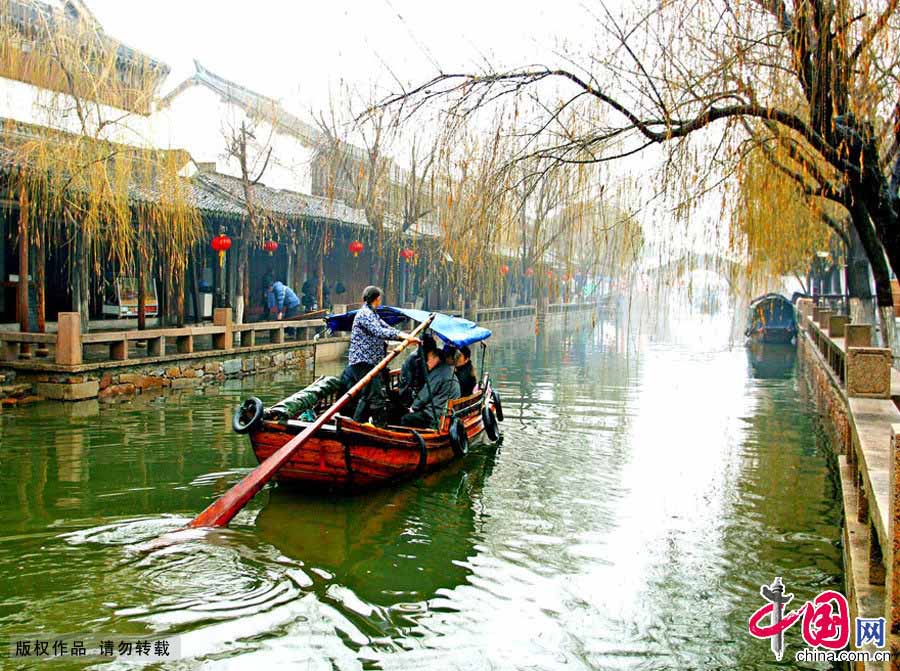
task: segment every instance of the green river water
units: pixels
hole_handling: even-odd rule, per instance
[[[788,350],[756,354],[727,344],[727,324],[708,319],[664,340],[623,333],[605,317],[592,326],[495,337],[488,364],[505,403],[505,441],[500,449],[479,448],[446,470],[394,488],[347,499],[267,487],[228,528],[169,546],[147,546],[146,541],[180,526],[256,464],[247,439],[230,432],[231,409],[246,395],[274,402],[308,381],[292,374],[252,378],[203,393],[172,393],[111,405],[46,403],[0,413],[0,668],[141,668],[98,658],[29,661],[11,657],[10,640],[78,634],[104,640],[135,636],[176,641],[180,659],[142,668],[191,669],[763,669],[776,665],[768,644],[747,635],[747,617],[762,604],[758,588],[778,574],[800,602],[827,588],[841,589],[840,509],[823,439]],[[794,627],[781,668],[797,668],[791,653],[801,645]]]

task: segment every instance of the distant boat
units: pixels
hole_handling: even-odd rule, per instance
[[[750,305],[745,335],[750,341],[766,343],[789,343],[794,342],[797,334],[797,326],[795,309],[792,303],[785,297],[776,293],[768,293],[753,300]]]

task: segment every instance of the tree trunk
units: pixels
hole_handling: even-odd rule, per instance
[[[845,272],[848,297],[871,301],[872,297],[870,274],[870,265],[861,239],[855,225],[850,225],[850,245],[847,251],[847,264]]]
[[[250,276],[251,272],[250,259],[250,246],[249,243],[245,245],[244,258],[244,267],[240,287],[243,306],[242,311],[242,322],[247,320],[243,319],[243,312],[249,309],[250,303]]]
[[[299,296],[304,278],[304,274],[308,265],[307,255],[305,246],[298,245],[293,247],[295,254],[295,260],[293,270],[293,277],[288,279],[291,280],[291,287]]]
[[[317,305],[319,309],[324,309],[324,260],[326,252],[327,238],[327,231],[323,230],[321,238],[320,252],[318,256],[317,279],[316,295]]]
[[[185,274],[184,269],[178,270],[173,276],[173,284],[175,288],[175,312],[176,326],[183,327],[185,323]]]
[[[284,282],[293,289],[297,288],[293,282],[294,268],[294,247],[292,244],[288,244],[284,247],[286,262],[285,277]],[[268,287],[263,287],[264,291]]]
[[[137,314],[138,330],[146,330],[146,294],[145,285],[143,277],[143,265],[140,252],[135,256],[135,280],[137,288],[137,299],[138,303],[137,310]],[[159,311],[159,303],[157,308]]]
[[[20,331],[25,332],[30,331],[29,320],[28,277],[29,272],[28,215],[28,200],[24,188],[20,193],[19,206],[19,245],[18,249],[19,263],[19,277],[17,289],[17,310],[19,321]],[[30,356],[30,345],[23,342],[20,346],[20,356]]]
[[[199,324],[202,322],[202,306],[197,275],[196,260],[193,250],[188,259],[188,275],[193,305],[194,315],[194,323]]]
[[[246,307],[245,301],[248,296],[249,250],[250,243],[247,239],[247,229],[251,224],[246,221],[242,227],[242,232],[239,238],[239,244],[237,249],[235,290],[234,311],[233,323],[238,324],[244,323],[244,314]]]
[[[77,224],[72,217],[70,222],[75,226],[73,250],[70,262],[73,311],[79,312],[80,316],[82,332],[89,332],[89,303],[87,285],[87,247],[83,235],[77,228]]]
[[[19,276],[17,288],[17,309],[19,325],[22,332],[30,331],[29,318],[28,281],[29,268],[28,231],[28,214],[26,208],[20,208],[19,229],[18,234],[19,238],[18,242]]]
[[[44,244],[43,236],[38,236],[35,251],[35,272],[36,294],[36,312],[37,322],[36,326],[39,333],[46,333],[46,251]]]
[[[155,265],[156,269],[154,279],[157,283],[158,291],[157,303],[158,307],[158,318],[160,326],[169,326],[169,321],[170,287],[165,273],[159,263],[153,264],[150,265]]]

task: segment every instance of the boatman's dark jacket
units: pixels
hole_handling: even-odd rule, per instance
[[[407,358],[404,362],[401,369],[399,389],[402,404],[406,407],[410,406],[418,392],[424,385],[427,366],[422,355],[421,346]]]
[[[459,381],[461,394],[463,397],[471,395],[477,385],[477,381],[475,377],[474,370],[472,363],[469,360],[467,363],[456,368],[455,373]]]
[[[413,413],[421,413],[429,418],[431,427],[438,428],[441,417],[446,413],[448,401],[460,398],[460,387],[453,368],[447,364],[441,363],[428,373],[425,384],[416,396],[411,407]]]

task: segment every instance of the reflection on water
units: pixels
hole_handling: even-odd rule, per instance
[[[478,450],[452,468],[394,488],[350,498],[313,497],[284,487],[268,488],[226,529],[204,533],[179,543],[147,546],[144,542],[178,528],[255,464],[247,440],[229,432],[230,410],[249,390],[271,402],[306,382],[287,374],[235,384],[205,395],[188,393],[137,399],[114,407],[45,405],[0,414],[0,626],[3,635],[37,631],[181,635],[186,658],[171,668],[209,668],[400,669],[577,669],[768,668],[773,662],[768,646],[746,635],[746,617],[760,605],[758,587],[779,574],[799,601],[840,584],[839,507],[811,408],[800,396],[791,353],[734,349],[709,334],[724,331],[715,320],[667,327],[681,335],[660,341],[624,328],[615,313],[582,328],[499,334],[487,358],[504,401],[506,441],[500,450]],[[787,647],[794,651],[800,642],[789,631]]]
[[[793,374],[797,356],[796,346],[789,344],[751,342],[746,345],[747,357],[752,369],[753,377],[760,379],[777,379],[790,378]]]

